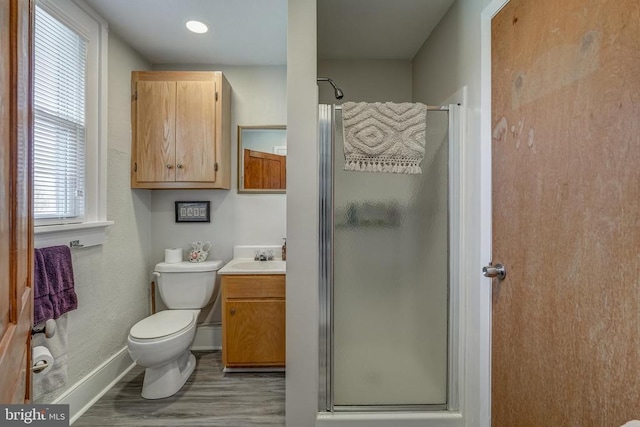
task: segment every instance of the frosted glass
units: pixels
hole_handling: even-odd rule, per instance
[[[334,237],[333,360],[334,405],[404,405],[447,404],[448,286],[449,256],[448,227],[448,113],[431,111],[427,115],[427,145],[421,175],[404,175],[343,171],[344,161],[341,115],[338,111],[336,119],[336,137],[334,155]]]

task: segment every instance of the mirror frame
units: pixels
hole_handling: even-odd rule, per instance
[[[239,193],[252,194],[282,194],[286,193],[286,189],[245,189],[242,184],[243,160],[242,133],[243,129],[251,129],[256,130],[260,129],[269,130],[286,130],[286,125],[237,125],[237,132],[237,192]]]

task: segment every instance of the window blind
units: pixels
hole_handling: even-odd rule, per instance
[[[86,138],[85,103],[87,41],[77,33],[52,16],[40,7],[36,7],[35,27],[34,90],[34,216],[38,224],[83,222],[85,214],[85,154]]]

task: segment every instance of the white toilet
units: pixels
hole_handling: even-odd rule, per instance
[[[141,396],[147,399],[158,399],[168,397],[179,391],[195,368],[195,358],[189,350],[195,335],[197,319],[200,309],[219,296],[219,289],[216,285],[216,273],[225,264],[221,261],[206,261],[198,263],[185,262],[173,263],[160,263],[156,265],[154,273],[158,289],[163,301],[169,309],[152,315],[138,322],[131,328],[128,338],[128,349],[133,361],[146,368]]]

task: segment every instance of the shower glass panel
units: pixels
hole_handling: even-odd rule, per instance
[[[446,111],[429,111],[427,115],[426,153],[421,165],[423,174],[412,175],[343,171],[344,159],[341,111],[337,110],[334,116],[332,185],[333,189],[332,270],[331,310],[330,379],[333,410],[357,410],[366,407],[408,407],[419,406],[425,409],[445,409],[448,401],[449,273],[449,147],[448,138],[449,118]]]

